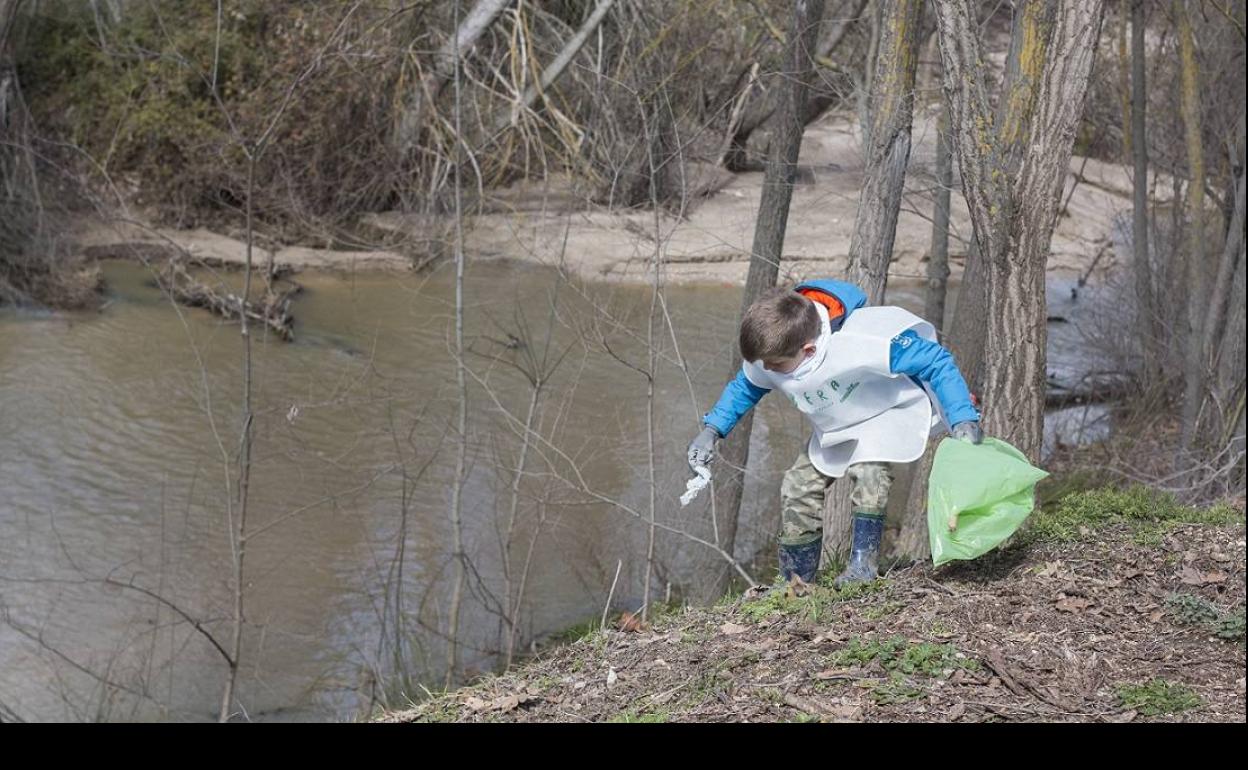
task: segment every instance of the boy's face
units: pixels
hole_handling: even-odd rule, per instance
[[[816,348],[813,340],[803,345],[801,349],[794,355],[790,357],[764,358],[762,363],[766,370],[786,374],[793,372],[804,361],[814,355]]]

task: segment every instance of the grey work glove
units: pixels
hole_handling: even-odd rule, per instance
[[[715,457],[715,443],[719,436],[718,432],[713,428],[706,426],[690,444],[687,451],[687,458],[690,469],[696,476],[696,467],[709,465]]]
[[[957,439],[969,442],[973,444],[981,444],[983,437],[983,433],[978,421],[963,421],[952,427],[952,436]]]

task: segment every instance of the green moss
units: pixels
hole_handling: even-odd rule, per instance
[[[756,622],[769,617],[780,615],[802,615],[811,622],[818,622],[834,605],[875,594],[887,588],[887,579],[881,579],[867,583],[850,584],[840,589],[831,586],[836,574],[830,570],[821,574],[816,584],[807,587],[805,595],[790,597],[782,582],[778,582],[770,592],[756,599],[747,601],[741,606],[740,613],[747,618]]]
[[[899,635],[888,638],[851,638],[845,648],[834,653],[830,658],[830,663],[836,667],[861,666],[877,660],[886,671],[935,677],[942,676],[947,672],[956,669],[979,670],[978,662],[963,655],[952,645],[947,644],[939,645],[926,642],[912,643]]]
[[[1186,524],[1226,525],[1243,521],[1243,515],[1224,502],[1205,509],[1181,505],[1172,495],[1141,486],[1135,486],[1125,489],[1103,488],[1078,492],[1064,496],[1057,502],[1036,512],[1020,536],[1020,543],[1040,541],[1072,542],[1083,537],[1085,532],[1113,525],[1122,525],[1130,528],[1137,543],[1144,544],[1160,543],[1165,534],[1175,527]]]
[[[1142,684],[1119,684],[1116,688],[1117,701],[1121,707],[1134,710],[1145,716],[1156,716],[1175,713],[1200,707],[1203,701],[1189,688],[1183,685],[1169,682],[1159,677]]]

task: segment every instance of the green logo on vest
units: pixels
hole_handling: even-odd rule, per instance
[[[816,411],[821,411],[834,402],[832,396],[840,393],[839,403],[846,401],[861,383],[856,381],[842,391],[842,385],[836,379],[830,379],[826,388],[802,392],[802,398],[808,406],[816,407]],[[800,408],[799,402],[796,396],[789,394],[790,401]]]

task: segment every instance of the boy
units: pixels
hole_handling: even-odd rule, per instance
[[[936,342],[932,325],[898,306],[867,307],[866,293],[851,284],[832,279],[802,283],[794,289],[772,289],[749,306],[742,320],[739,337],[743,370],[727,385],[717,403],[703,419],[704,428],[687,449],[690,469],[713,460],[715,440],[726,437],[738,420],[770,390],[779,390],[807,416],[815,429],[807,447],[784,476],[781,489],[780,577],[814,582],[822,547],[822,511],[826,487],[847,472],[853,485],[852,549],[848,568],[835,580],[836,587],[876,579],[879,550],[892,475],[888,463],[907,463],[921,457],[933,425],[942,421],[956,438],[978,443],[982,440],[978,414],[964,380],[950,353]]]

